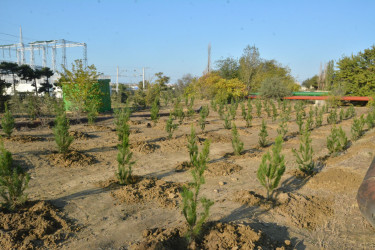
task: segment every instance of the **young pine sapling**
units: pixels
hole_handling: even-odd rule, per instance
[[[238,131],[234,122],[233,121],[232,128],[232,145],[234,152],[235,155],[240,155],[243,149],[244,144],[243,143],[239,138],[239,136]]]
[[[310,133],[306,128],[300,138],[300,146],[298,150],[298,152],[296,149],[292,149],[294,155],[295,155],[298,166],[301,171],[309,175],[313,173],[314,166],[313,157],[313,149],[311,144]]]
[[[70,146],[74,139],[73,137],[69,135],[69,130],[70,126],[69,121],[64,110],[58,114],[58,115],[55,120],[55,125],[53,129],[56,144],[60,153],[62,153],[64,158],[65,158]]]
[[[262,119],[262,123],[261,128],[259,135],[259,146],[262,147],[266,147],[268,143],[267,140],[268,133],[267,131],[267,127],[264,119]]]
[[[331,128],[331,132],[330,134],[327,138],[327,147],[329,151],[329,153],[335,156],[339,152],[343,151],[348,145],[348,140],[345,133],[342,129],[341,126],[338,128],[337,129],[335,125]]]
[[[135,163],[132,159],[132,153],[130,150],[129,138],[130,130],[128,124],[126,124],[126,128],[122,129],[122,133],[123,133],[121,142],[118,146],[118,153],[117,157],[118,165],[118,171],[116,174],[118,180],[120,185],[126,185],[131,184],[133,183],[132,172],[132,167]]]
[[[6,102],[5,105],[5,112],[3,117],[1,121],[1,123],[3,131],[6,135],[9,138],[13,132],[14,126],[14,118],[11,112],[8,108],[8,106]]]

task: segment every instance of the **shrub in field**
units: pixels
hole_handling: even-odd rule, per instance
[[[375,112],[373,111],[374,112],[369,112],[367,115],[365,120],[367,124],[368,129],[371,129],[375,127]]]
[[[132,184],[132,167],[135,163],[132,159],[132,153],[130,150],[129,138],[130,130],[128,124],[126,124],[126,126],[128,128],[122,129],[122,140],[120,144],[118,146],[118,153],[117,157],[118,165],[118,171],[116,174],[118,180],[120,185],[125,185]]]
[[[198,155],[198,148],[194,149],[196,151],[192,154],[196,156],[191,163],[193,167],[192,172],[193,181],[186,186],[184,186],[181,193],[182,199],[182,212],[187,222],[188,226],[188,231],[186,235],[189,242],[194,241],[197,236],[199,236],[202,226],[207,219],[209,215],[209,209],[214,203],[208,199],[201,197],[199,199],[199,192],[201,188],[201,185],[205,183],[204,173],[208,159],[210,143],[208,140],[206,140],[203,147],[202,152]],[[198,206],[200,202],[203,211],[198,214]]]
[[[339,117],[339,122],[342,122],[344,120],[345,116],[343,108],[340,108]]]
[[[300,138],[300,146],[298,150],[298,152],[296,149],[292,149],[294,155],[295,155],[298,166],[301,171],[307,174],[312,174],[313,172],[314,167],[313,156],[313,149],[311,144],[310,133],[308,130],[305,130]]]
[[[264,118],[262,121],[261,129],[259,135],[259,146],[262,147],[266,147],[268,142],[267,141],[268,131],[267,133],[267,128]]]
[[[318,113],[316,113],[315,120],[315,126],[318,127],[322,126],[323,119],[324,109],[322,109],[324,108],[320,109]]]
[[[336,124],[337,122],[337,109],[335,108],[333,109],[331,109],[329,116],[327,118],[327,123],[330,124]]]
[[[286,118],[283,115],[279,123],[279,128],[278,126],[277,131],[278,135],[280,135],[284,140],[285,138],[285,137],[288,131],[287,122]]]
[[[59,152],[63,154],[64,158],[65,158],[70,146],[74,139],[73,137],[69,135],[69,127],[70,129],[69,121],[66,116],[65,110],[56,117],[55,122],[55,126],[53,130],[55,139]]]
[[[153,104],[152,104],[150,112],[151,112],[151,119],[154,123],[155,125],[158,121],[159,117],[159,109],[160,111],[159,103],[159,99],[157,98],[155,98]]]
[[[233,123],[232,126],[232,145],[234,152],[235,155],[240,155],[241,151],[242,152],[244,144],[243,143],[239,138],[239,136],[235,123]]]
[[[327,147],[330,153],[331,154],[335,155],[339,152],[344,150],[347,146],[348,144],[348,140],[345,133],[342,129],[341,126],[338,128],[334,125],[331,130],[331,132],[329,136],[327,138]]]
[[[224,128],[227,129],[231,129],[231,121],[230,117],[231,115],[229,112],[225,114],[224,117]]]
[[[256,99],[255,103],[256,109],[256,113],[258,117],[261,117],[262,103],[260,99]]]
[[[345,113],[345,119],[348,119],[356,116],[356,114],[355,109],[353,105],[350,105],[349,108],[348,107]]]
[[[354,118],[352,126],[351,125],[352,140],[354,140],[354,141],[358,139],[363,135],[364,131],[365,120],[363,116],[363,115],[359,118],[358,119]]]
[[[246,110],[245,105],[242,101],[240,105],[241,107],[241,114],[244,120],[246,120],[247,113]]]
[[[303,123],[304,123],[303,119],[303,115],[301,111],[300,111],[296,113],[296,122],[298,126],[299,130],[299,134],[302,134]]]
[[[201,128],[202,131],[204,131],[206,123],[206,118],[208,117],[209,113],[209,108],[206,104],[205,106],[203,106],[200,112],[200,117],[199,124]]]
[[[174,129],[175,131],[178,127],[178,124],[174,124],[173,122],[173,118],[171,113],[169,117],[169,118],[166,122],[166,131],[168,134],[168,138],[171,139],[173,135]]]
[[[273,101],[271,102],[272,110],[272,121],[275,122],[277,118],[278,114],[275,103]]]
[[[6,104],[5,102],[5,112],[3,117],[1,121],[2,128],[4,133],[5,133],[8,138],[10,137],[13,131],[14,127],[14,118],[12,114],[8,108],[7,102]]]
[[[24,192],[28,186],[28,183],[30,178],[29,174],[24,171],[21,167],[14,165],[11,153],[5,149],[2,140],[0,143],[0,195],[3,199],[2,206],[10,210],[15,210],[19,206],[23,205],[27,201],[27,196]]]
[[[268,152],[262,156],[262,161],[258,169],[257,173],[257,177],[262,186],[266,187],[267,193],[267,199],[272,198],[274,190],[278,187],[281,178],[285,171],[285,165],[284,158],[285,156],[281,154],[283,140],[281,136],[277,136],[275,143],[272,147],[272,155]]]
[[[131,112],[129,107],[127,106],[123,109],[119,109],[115,110],[115,120],[114,122],[116,127],[116,131],[118,136],[118,140],[121,142],[123,140],[122,137],[124,133],[128,127],[127,122],[129,121]]]

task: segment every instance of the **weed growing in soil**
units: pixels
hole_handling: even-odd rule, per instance
[[[169,118],[166,122],[166,131],[168,134],[168,138],[171,139],[173,135],[174,129],[175,131],[178,127],[178,124],[174,124],[173,121],[174,121],[171,113],[169,117]]]
[[[14,166],[12,156],[10,152],[5,149],[2,140],[0,143],[0,195],[4,201],[2,204],[2,206],[10,210],[15,210],[19,206],[23,205],[27,201],[27,196],[24,192],[28,186],[28,183],[30,178],[29,174],[25,172],[22,168],[18,166]]]
[[[203,106],[200,112],[200,117],[199,124],[202,131],[204,131],[206,123],[206,118],[208,117],[209,113],[209,108],[206,104],[205,106]]]
[[[262,119],[262,123],[261,128],[259,135],[259,143],[260,147],[266,147],[267,145],[267,135],[268,137],[267,127],[264,119]]]
[[[278,186],[281,178],[285,171],[284,155],[281,155],[282,145],[283,140],[281,136],[277,136],[275,143],[272,147],[272,155],[268,152],[262,156],[262,161],[258,169],[257,173],[257,177],[262,186],[266,187],[267,193],[267,199],[269,200],[272,196],[274,191]]]
[[[311,144],[312,140],[310,138],[310,133],[306,128],[300,138],[300,146],[298,150],[298,152],[296,149],[292,149],[294,155],[295,155],[298,166],[301,171],[307,174],[312,174],[314,168],[313,155],[313,149]]]
[[[10,137],[13,131],[14,127],[14,118],[11,112],[8,108],[8,106],[6,102],[5,104],[5,112],[3,117],[1,121],[2,128],[4,133],[5,133],[8,138]]]
[[[152,104],[150,112],[151,112],[151,119],[154,123],[155,125],[158,121],[159,117],[159,109],[160,111],[159,103],[159,99],[157,98],[155,98],[153,104]]]
[[[239,136],[238,131],[234,122],[233,121],[232,128],[232,145],[234,152],[235,155],[240,155],[241,151],[242,152],[244,144],[239,138]]]
[[[132,166],[136,163],[130,159],[132,159],[132,153],[130,150],[129,138],[130,130],[129,125],[125,123],[126,125],[122,131],[122,139],[121,144],[118,145],[118,153],[117,157],[118,165],[118,171],[116,174],[117,177],[120,185],[127,185],[132,183]]]
[[[58,115],[55,120],[55,126],[53,130],[55,138],[55,141],[58,147],[59,152],[62,153],[64,158],[66,157],[66,154],[69,150],[69,148],[74,139],[73,137],[69,135],[69,129],[70,127],[68,118],[66,117],[66,113],[65,111],[61,111]]]
[[[353,123],[351,127],[352,139],[353,141],[357,140],[363,135],[364,131],[365,120],[363,114],[359,119],[354,118]]]
[[[331,154],[336,155],[340,152],[344,150],[347,146],[348,144],[348,140],[345,133],[342,129],[341,126],[338,128],[335,127],[337,126],[333,126],[330,134],[327,138],[327,147],[330,153]]]
[[[194,156],[191,164],[193,167],[192,171],[193,181],[188,186],[184,186],[181,194],[182,198],[182,212],[187,222],[188,226],[188,231],[186,236],[189,242],[193,241],[199,234],[201,230],[202,226],[208,217],[210,208],[214,203],[208,199],[201,197],[199,200],[198,198],[201,185],[205,183],[205,180],[203,175],[205,170],[208,159],[210,143],[208,140],[206,140],[203,147],[202,152],[198,155],[198,148],[194,149],[190,154]],[[198,200],[201,204],[204,211],[199,214],[197,213],[198,207]],[[192,132],[194,129],[192,126]],[[193,135],[189,136],[193,138]]]

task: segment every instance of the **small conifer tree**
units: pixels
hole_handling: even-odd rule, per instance
[[[278,114],[275,103],[273,101],[271,102],[272,110],[272,121],[275,122],[277,118]]]
[[[189,117],[193,116],[195,112],[193,108],[194,104],[195,98],[193,95],[190,99],[190,102],[188,106],[187,107],[188,109],[187,114]]]
[[[298,126],[299,132],[299,134],[302,134],[303,130],[303,122],[304,124],[303,117],[303,113],[300,111],[296,113],[296,122]]]
[[[208,117],[209,113],[209,108],[206,104],[205,106],[203,106],[200,112],[200,117],[199,124],[201,128],[202,131],[204,131],[206,123],[206,118]]]
[[[337,153],[342,151],[346,148],[348,144],[348,140],[345,133],[342,129],[341,126],[338,128],[334,125],[331,130],[331,132],[329,136],[327,138],[327,147],[330,153],[330,154],[337,155]]]
[[[324,110],[323,108],[319,110],[317,114],[316,112],[315,122],[315,126],[318,127],[322,126],[323,118]]]
[[[14,165],[13,161],[12,154],[4,148],[3,142],[1,140],[0,145],[0,195],[3,199],[2,206],[10,210],[16,210],[17,207],[22,205],[26,202],[27,198],[27,194],[24,193],[28,186],[28,183],[30,178],[29,174],[24,171],[20,166]]]
[[[342,122],[344,120],[345,116],[343,108],[340,108],[339,117],[339,122]]]
[[[275,143],[272,147],[272,155],[268,152],[262,156],[262,161],[258,169],[257,173],[257,177],[262,186],[266,187],[267,193],[267,199],[272,198],[274,190],[278,187],[281,178],[285,171],[285,165],[284,158],[285,156],[281,154],[283,140],[281,136],[277,136]]]
[[[313,128],[314,122],[314,111],[311,109],[310,109],[308,117],[306,121],[306,128],[307,130],[311,130]]]
[[[115,120],[114,122],[119,141],[122,142],[123,140],[122,135],[123,137],[124,133],[128,128],[128,124],[127,124],[130,118],[131,112],[131,111],[127,104],[125,108],[115,110]]]
[[[228,111],[224,116],[224,128],[227,129],[231,129],[231,121],[230,117],[231,115]]]
[[[331,109],[329,116],[327,118],[327,123],[330,124],[336,124],[337,122],[337,109],[335,108],[333,109]]]
[[[74,139],[73,137],[69,135],[69,127],[70,129],[69,121],[64,110],[58,114],[58,115],[55,120],[55,126],[53,130],[55,138],[55,141],[57,145],[59,152],[62,153],[64,158],[65,158],[70,146]]]
[[[368,129],[371,129],[375,127],[375,112],[369,112],[367,115],[365,120],[367,124]]]
[[[192,172],[193,181],[187,186],[184,186],[181,193],[182,199],[182,212],[187,222],[188,226],[188,231],[186,235],[189,242],[194,241],[197,236],[199,236],[202,226],[207,219],[209,215],[209,209],[214,203],[208,199],[203,197],[199,198],[199,192],[202,186],[205,182],[204,173],[208,159],[210,143],[208,140],[206,140],[203,147],[202,152],[198,155],[198,147],[194,148],[195,152],[191,154],[196,156],[191,163],[193,167]],[[199,201],[203,211],[198,214],[198,209]]]
[[[171,113],[169,117],[169,118],[166,122],[166,131],[168,134],[168,138],[171,139],[173,135],[174,129],[175,131],[178,127],[178,124],[174,124],[173,121],[174,121]]]
[[[363,115],[359,118],[358,119],[354,118],[353,123],[351,129],[352,136],[352,140],[357,140],[362,136],[364,132],[364,128],[365,122]]]
[[[230,105],[230,110],[229,108],[230,112],[231,118],[233,120],[235,120],[236,115],[237,107],[238,104],[235,102],[234,102]]]
[[[247,113],[246,110],[245,105],[242,101],[240,105],[241,107],[241,113],[244,120],[246,120]]]
[[[313,156],[313,149],[311,143],[312,140],[310,138],[310,133],[306,128],[300,138],[300,146],[298,150],[298,152],[296,149],[292,149],[293,152],[296,158],[296,161],[300,170],[305,173],[308,174],[312,174],[313,172],[314,167]]]
[[[264,119],[262,119],[262,123],[261,128],[259,135],[259,146],[262,147],[266,147],[268,142],[267,141],[268,132],[267,131],[267,127]]]
[[[5,112],[3,117],[1,121],[1,123],[3,131],[6,135],[9,138],[13,132],[14,126],[14,118],[11,112],[8,108],[8,106],[6,102],[5,105]]]
[[[279,128],[278,126],[277,131],[278,135],[282,136],[282,137],[284,140],[288,131],[287,121],[286,120],[285,116],[282,116],[282,117],[279,123]]]
[[[189,150],[190,163],[192,163],[196,161],[198,156],[198,152],[197,139],[193,123],[191,126],[191,132],[187,139],[188,139],[188,152]]]
[[[118,171],[116,174],[117,177],[120,185],[125,185],[132,184],[133,181],[132,176],[132,167],[135,163],[132,159],[132,153],[130,150],[129,137],[130,131],[129,126],[130,125],[126,124],[126,128],[122,129],[122,141],[118,146],[118,153],[117,157],[118,165]]]
[[[151,119],[154,123],[155,125],[158,121],[159,117],[159,109],[160,111],[159,103],[159,99],[157,98],[155,98],[153,103],[152,104],[150,112],[151,112]]]
[[[244,144],[243,143],[239,138],[239,136],[238,131],[234,122],[233,121],[232,128],[232,145],[234,152],[235,155],[240,155],[243,149]]]
[[[265,110],[267,114],[267,117],[271,117],[271,111],[270,106],[267,100],[265,100],[264,105]]]
[[[223,121],[224,117],[224,105],[221,101],[219,104],[219,107],[218,112],[220,119],[222,119]]]
[[[256,99],[255,103],[256,109],[256,113],[258,117],[261,117],[262,103],[260,99]]]
[[[217,112],[217,104],[215,100],[213,99],[211,99],[210,103],[212,110],[215,110],[213,111]]]

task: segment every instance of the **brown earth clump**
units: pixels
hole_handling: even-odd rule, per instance
[[[183,184],[178,183],[168,182],[154,178],[144,178],[133,184],[124,186],[116,190],[112,191],[111,195],[115,198],[121,202],[132,203],[141,203],[151,201],[156,201],[161,207],[170,208],[174,208],[178,207],[181,197],[180,192]]]
[[[175,171],[178,172],[183,172],[188,170],[192,168],[192,164],[188,161],[184,161],[180,163],[175,167]]]
[[[198,135],[199,141],[203,141],[209,139],[211,143],[228,143],[232,141],[232,140],[231,136],[219,134],[219,133],[212,132],[208,132],[203,134]]]
[[[156,149],[160,148],[160,146],[153,143],[150,143],[146,141],[138,141],[131,143],[130,148],[134,152],[138,152],[143,154],[147,154],[155,152]]]
[[[37,202],[28,202],[25,207],[20,209],[16,212],[12,212],[0,211],[0,249],[24,249],[47,248],[56,248],[57,244],[65,240],[73,233],[73,229],[69,222],[65,220],[61,212],[60,212],[50,204],[44,201]]]
[[[179,151],[187,149],[187,144],[188,144],[187,140],[185,136],[182,137],[181,137],[170,139],[163,138],[163,139],[158,141],[157,144],[160,148],[161,152],[172,152]]]
[[[45,138],[36,136],[28,135],[12,135],[12,136],[8,138],[9,137],[3,137],[3,140],[8,141],[18,142],[22,143],[26,143],[40,141],[44,141],[47,139]]]
[[[316,175],[307,183],[307,187],[315,189],[319,189],[328,190],[335,192],[345,192],[352,191],[357,192],[358,189],[362,181],[363,177],[358,174],[354,173],[350,171],[338,168],[332,168],[322,172]]]
[[[270,211],[281,215],[297,227],[302,228],[313,229],[322,224],[326,221],[328,217],[332,216],[334,212],[332,208],[333,204],[331,200],[311,195],[304,195],[296,193],[280,193],[275,195],[276,199],[273,201],[267,201],[265,197],[252,191],[243,191],[245,190],[235,193],[234,201],[251,206],[257,206],[265,210],[270,210]]]
[[[205,173],[206,176],[225,176],[230,175],[239,171],[242,170],[242,167],[236,164],[230,162],[222,161],[221,162],[209,163],[208,162],[207,167]]]
[[[293,249],[290,245],[290,241],[286,240],[282,243],[271,240],[267,235],[260,231],[258,232],[254,231],[250,226],[239,224],[215,222],[211,222],[206,224],[203,228],[201,237],[189,245],[184,236],[186,231],[186,227],[167,229],[156,228],[143,231],[144,241],[131,246],[131,249],[135,250],[148,249],[163,249],[167,250],[178,249],[280,249]]]
[[[73,137],[74,139],[79,140],[86,140],[90,138],[90,136],[86,133],[79,131],[69,131],[69,135]]]
[[[81,152],[74,150],[72,150],[67,153],[65,159],[62,153],[54,152],[52,153],[47,156],[53,166],[72,167],[84,167],[89,166],[97,162],[94,156]]]

